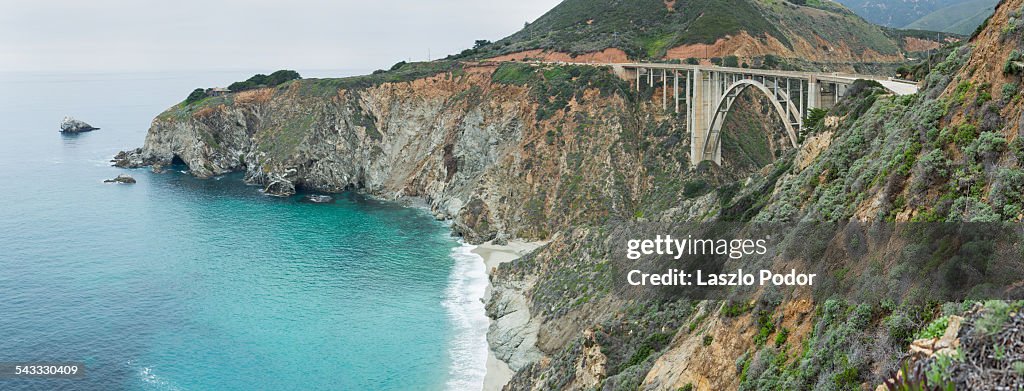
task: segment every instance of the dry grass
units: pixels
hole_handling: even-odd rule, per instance
[[[222,105],[217,105],[210,107],[204,107],[198,110],[192,114],[193,118],[199,119],[203,119],[208,118],[224,110],[226,106]]]
[[[274,89],[270,88],[263,88],[261,89],[249,90],[237,93],[234,100],[237,104],[261,104],[269,102],[274,94]]]

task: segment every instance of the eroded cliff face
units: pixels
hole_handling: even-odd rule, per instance
[[[453,219],[455,230],[472,242],[509,238],[545,239],[568,226],[642,215],[652,198],[663,206],[686,198],[683,184],[693,176],[710,183],[727,176],[714,170],[697,174],[688,164],[689,141],[682,119],[631,93],[627,84],[604,69],[585,67],[521,67],[514,70],[520,79],[496,74],[497,65],[464,65],[453,71],[407,81],[372,83],[354,79],[294,81],[281,86],[210,98],[192,105],[178,104],[155,118],[142,149],[119,155],[117,165],[128,166],[186,164],[193,175],[207,177],[242,171],[249,182],[262,185],[268,194],[287,195],[299,191],[334,192],[356,189],[388,200],[422,199],[439,218]]]

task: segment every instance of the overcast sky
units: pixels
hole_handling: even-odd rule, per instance
[[[496,40],[513,33],[557,4],[560,0],[526,0],[504,1],[468,0],[181,0],[0,0],[0,71],[122,71],[264,69],[348,69],[361,70],[383,68],[401,60],[425,60],[429,53],[434,59],[469,48],[476,39]]]

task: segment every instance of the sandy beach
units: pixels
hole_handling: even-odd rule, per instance
[[[515,260],[545,244],[544,242],[529,242],[514,240],[505,245],[495,245],[490,242],[479,245],[471,251],[483,258],[489,276],[500,264]],[[488,391],[500,390],[510,380],[514,373],[508,364],[497,358],[493,351],[489,349],[483,390]],[[484,300],[489,300],[491,287],[489,285]]]

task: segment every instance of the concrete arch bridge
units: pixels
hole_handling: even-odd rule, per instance
[[[633,63],[612,65],[616,72],[625,77],[635,79],[637,92],[643,83],[653,87],[661,84],[664,109],[673,101],[676,114],[685,111],[691,138],[691,163],[696,165],[704,161],[711,161],[721,165],[721,140],[722,126],[740,94],[747,89],[753,89],[766,96],[785,125],[785,132],[794,147],[798,146],[798,135],[802,129],[804,120],[812,108],[830,108],[843,98],[847,89],[858,79],[874,80],[893,93],[899,95],[915,94],[919,87],[913,82],[878,76],[835,73],[798,72],[694,65]]]

